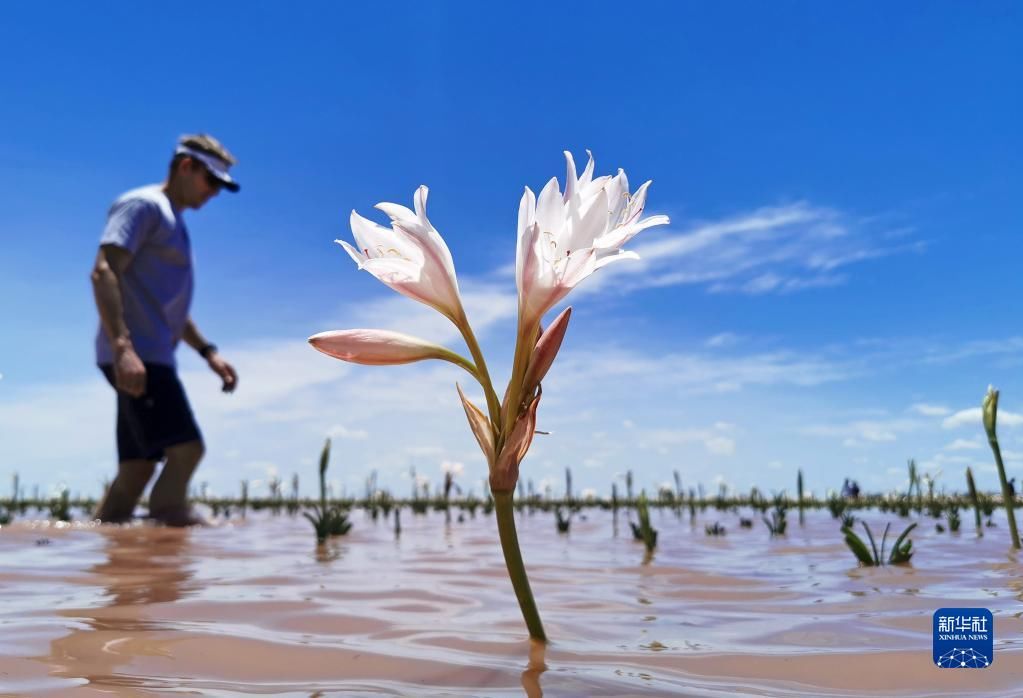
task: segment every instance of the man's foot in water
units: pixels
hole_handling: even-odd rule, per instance
[[[188,506],[166,508],[150,512],[149,518],[158,523],[172,527],[205,526],[209,523],[202,517],[197,514]]]

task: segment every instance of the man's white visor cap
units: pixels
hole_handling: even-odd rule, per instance
[[[217,157],[202,151],[183,145],[178,145],[174,153],[187,155],[202,162],[207,168],[211,174],[219,180],[226,189],[232,192],[238,192],[240,188],[240,184],[233,179],[228,172],[231,165]]]

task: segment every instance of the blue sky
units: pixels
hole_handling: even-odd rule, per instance
[[[477,488],[485,470],[454,393],[455,369],[439,365],[379,368],[342,365],[308,349],[304,338],[327,329],[387,326],[460,346],[443,319],[359,272],[337,244],[353,208],[370,217],[379,200],[409,204],[416,185],[430,185],[430,216],[451,247],[466,301],[495,376],[506,378],[514,332],[514,241],[517,204],[524,185],[538,191],[552,175],[564,180],[563,150],[595,154],[598,175],[624,167],[634,185],[653,179],[646,212],[670,214],[672,225],[643,232],[631,245],[643,260],[600,271],[568,298],[575,310],[564,349],[545,385],[538,438],[521,472],[560,491],[564,466],[572,466],[577,487],[604,491],[627,468],[650,490],[679,470],[685,483],[792,490],[798,467],[819,495],[851,475],[872,491],[904,486],[906,459],[913,457],[947,489],[962,489],[964,467],[973,465],[983,488],[998,487],[976,411],[989,382],[1002,390],[1002,435],[1011,474],[1023,476],[1023,329],[1018,326],[1023,93],[1023,11],[1014,3],[825,4],[732,2],[558,5],[519,3],[498,8],[472,3],[309,4],[219,3],[194,16],[136,4],[11,6],[0,29],[0,80],[0,158],[3,338],[0,351],[0,479],[18,471],[24,482],[94,493],[114,469],[113,395],[92,364],[96,317],[88,276],[107,207],[120,191],[161,180],[177,135],[207,130],[238,155],[239,196],[224,194],[188,218],[196,256],[197,290],[192,317],[242,374],[237,394],[221,396],[214,378],[187,349],[179,352],[182,373],[209,444],[197,481],[232,494],[240,481],[299,472],[308,489],[323,436],[334,435],[336,486],[358,491],[373,468],[382,485],[404,492],[410,466],[437,483],[443,462],[462,464],[462,486]]]

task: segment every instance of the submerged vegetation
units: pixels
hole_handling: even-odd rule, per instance
[[[890,524],[886,524],[882,538],[879,552],[873,535],[867,523],[861,522],[870,543],[869,550],[864,542],[850,527],[842,529],[846,543],[860,562],[866,566],[876,566],[905,564],[909,562],[913,554],[912,547],[912,541],[907,539],[908,534],[917,526],[916,522],[909,525],[896,540],[887,558],[885,558],[885,546]]]
[[[613,511],[613,533],[617,537],[619,509],[634,510],[636,521],[628,520],[635,540],[643,542],[649,556],[657,546],[659,532],[652,522],[652,511],[681,520],[687,510],[690,528],[695,526],[697,515],[708,511],[737,515],[740,529],[751,529],[758,514],[772,537],[786,535],[788,510],[796,506],[802,526],[806,510],[828,510],[833,518],[841,520],[840,530],[847,546],[863,566],[908,565],[915,552],[909,535],[920,521],[910,522],[888,550],[887,539],[891,524],[886,524],[878,545],[871,528],[858,514],[873,510],[905,517],[932,517],[937,533],[959,533],[962,524],[960,510],[973,509],[976,537],[984,536],[984,528],[994,528],[995,509],[1005,508],[1011,546],[1021,547],[1014,514],[1016,495],[1012,482],[1007,479],[996,432],[998,392],[990,387],[982,405],[984,426],[999,475],[1001,493],[979,492],[971,468],[965,468],[966,494],[935,492],[940,472],[921,472],[914,459],[908,459],[908,488],[883,494],[861,494],[855,482],[847,479],[840,492],[829,491],[824,499],[804,490],[803,472],[798,471],[794,498],[780,492],[768,500],[755,486],[744,496],[720,484],[715,497],[708,496],[700,483],[684,491],[678,470],[674,472],[674,487],[662,483],[655,499],[649,501],[644,491],[634,498],[632,470],[625,473],[626,496],[621,498],[617,483],[611,483],[609,499],[601,499],[588,489],[575,496],[570,468],[565,469],[565,496],[555,499],[548,483],[541,494],[529,480],[527,491],[520,479],[517,484],[518,496],[513,499],[511,491],[494,493],[484,479],[482,499],[470,491],[466,495],[454,481],[455,470],[445,469],[444,486],[431,493],[429,483],[410,469],[411,497],[402,500],[377,487],[375,470],[367,479],[364,497],[334,496],[326,480],[332,443],[327,438],[319,459],[319,498],[314,500],[300,498],[298,474],[292,476],[290,495],[284,497],[281,478],[275,474],[264,484],[269,496],[253,497],[248,479],[240,482],[240,498],[211,497],[207,483],[202,483],[191,502],[209,507],[214,517],[246,516],[247,510],[269,510],[274,514],[302,515],[311,522],[319,545],[331,537],[344,535],[351,530],[350,512],[360,508],[374,521],[394,515],[394,537],[401,536],[401,509],[406,507],[415,515],[425,515],[429,510],[444,511],[447,524],[452,524],[452,510],[457,510],[457,522],[497,513],[506,531],[513,531],[512,513],[553,512],[557,532],[568,534],[574,515],[585,521],[584,507],[596,507]],[[76,510],[81,519],[90,519],[96,503],[92,498],[73,497],[63,484],[49,497],[41,497],[37,485],[31,498],[24,495],[19,476],[15,474],[10,498],[0,500],[0,527],[31,514],[63,522],[73,521]],[[717,519],[703,524],[706,536],[724,536],[727,528]],[[866,541],[854,531],[858,519],[866,536]],[[524,579],[523,570],[511,570],[512,576]],[[539,621],[533,610],[531,621]]]
[[[636,511],[639,524],[630,522],[633,533],[635,539],[643,542],[648,552],[653,552],[657,544],[658,531],[654,529],[650,522],[649,509],[645,492],[642,492],[636,504]]]
[[[302,513],[313,525],[318,543],[324,543],[328,537],[346,535],[351,527],[347,514],[340,506],[328,503],[326,481],[325,477],[329,459],[331,442],[328,437],[321,453],[319,468],[320,492],[320,503],[311,507],[312,513],[306,512]]]
[[[997,413],[999,392],[990,386],[982,404],[983,421],[988,440],[995,459],[1000,481],[1003,502],[1005,507],[1011,541],[1014,548],[1018,550],[1021,546],[1014,513],[1014,496],[1013,489],[1007,478],[996,431]]]
[[[772,538],[787,534],[787,511],[793,507],[839,514],[841,536],[859,564],[871,567],[909,564],[917,551],[908,536],[924,519],[937,518],[933,529],[940,533],[959,534],[963,508],[973,508],[977,536],[983,536],[983,529],[996,527],[992,517],[1004,502],[997,494],[979,492],[969,470],[966,477],[969,493],[928,493],[926,488],[882,494],[863,494],[853,498],[830,494],[824,499],[804,491],[802,498],[776,494],[769,500],[754,488],[746,495],[728,494],[720,488],[714,496],[701,496],[703,487],[667,492],[662,487],[657,498],[649,500],[643,491],[636,497],[621,497],[616,483],[611,484],[609,497],[602,500],[586,489],[581,496],[554,498],[548,485],[542,494],[531,487],[507,506],[504,515],[531,516],[539,513],[550,515],[556,532],[568,533],[574,516],[586,521],[586,508],[609,510],[613,513],[611,535],[618,537],[618,509],[625,511],[633,539],[644,544],[648,564],[660,539],[677,537],[679,528],[663,525],[673,520],[693,531],[699,516],[706,536],[725,537],[729,515],[739,529],[756,529],[758,515]],[[286,498],[271,490],[265,497],[252,497],[249,482],[242,482],[241,498],[211,497],[205,484],[192,498],[192,503],[209,508],[215,517],[244,517],[246,509],[294,516],[300,513],[312,524],[318,545],[352,530],[351,512],[361,510],[373,522],[393,516],[394,537],[401,537],[401,510],[407,508],[416,517],[432,511],[445,512],[446,529],[455,518],[458,523],[499,513],[489,490],[482,499],[471,491],[455,499],[450,478],[432,493],[427,483],[415,485],[411,498],[400,499],[377,488],[372,476],[363,497],[333,496],[326,480],[330,451],[329,438],[320,454],[318,499],[301,498],[295,486]],[[49,498],[26,497],[21,493],[0,501],[0,527],[25,516],[64,521],[90,518],[96,501],[72,496],[62,487]],[[879,540],[862,517],[874,511],[911,519],[891,546],[888,539],[892,524],[886,524]]]
[[[783,495],[777,495],[774,500],[774,508],[771,513],[771,518],[763,517],[764,522],[768,529],[772,537],[785,535],[787,524],[787,510],[788,506]],[[803,514],[802,499],[800,496],[800,521],[803,522]]]

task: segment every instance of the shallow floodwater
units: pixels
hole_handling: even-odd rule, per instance
[[[492,514],[446,523],[442,512],[414,517],[406,508],[397,540],[392,521],[355,511],[351,533],[318,549],[306,519],[263,512],[202,529],[178,530],[139,525],[123,527],[22,520],[0,529],[0,696],[197,695],[626,696],[667,695],[846,696],[1023,695],[1023,564],[1010,550],[1004,520],[978,540],[964,519],[964,534],[938,534],[927,517],[915,533],[912,567],[859,568],[828,512],[809,512],[803,528],[792,510],[787,537],[772,540],[759,517],[751,530],[738,527],[738,515],[709,509],[691,522],[687,513],[651,512],[661,543],[652,560],[632,537],[626,515],[591,509],[574,519],[570,535],[558,535],[551,513],[520,514],[519,538],[550,643],[546,648],[530,643],[504,567]],[[931,659],[931,618],[937,607],[986,606],[996,618],[993,666],[980,670],[937,669]],[[865,514],[875,531],[890,519],[897,534],[906,522],[891,514]],[[708,537],[703,526],[717,520],[728,529],[725,537]]]

